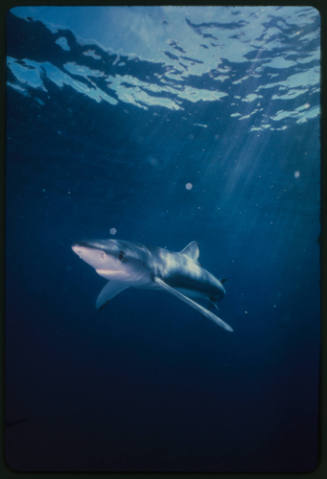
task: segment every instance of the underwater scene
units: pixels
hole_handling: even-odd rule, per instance
[[[8,467],[17,471],[118,471],[311,472],[319,463],[320,253],[320,14],[312,7],[135,6],[61,7],[12,7],[6,17],[6,206],[5,403],[5,454]]]

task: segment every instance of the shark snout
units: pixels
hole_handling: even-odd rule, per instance
[[[96,243],[81,242],[72,245],[72,249],[75,254],[82,260],[88,264],[96,270],[98,274],[107,277],[121,273],[122,268],[121,264],[121,260],[110,253],[110,251],[105,251],[103,245]],[[126,270],[126,266],[124,269]]]
[[[73,252],[82,259],[87,262],[94,257],[98,255],[98,250],[92,248],[92,246],[85,243],[77,243],[72,246],[72,248]]]
[[[83,242],[76,243],[72,245],[72,250],[78,255],[79,255],[86,252],[87,251],[94,250],[98,250],[98,247],[97,247],[90,242],[83,241]]]
[[[79,246],[76,244],[72,246],[72,251],[73,249],[74,253],[78,254],[79,250]]]
[[[86,249],[86,248],[78,244],[74,244],[72,247],[73,252],[79,256],[81,256]]]

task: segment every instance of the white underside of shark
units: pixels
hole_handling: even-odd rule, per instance
[[[109,239],[105,240],[82,242],[72,246],[73,251],[84,261],[94,268],[97,273],[108,281],[97,297],[96,304],[97,309],[102,308],[117,295],[130,287],[146,289],[154,289],[168,292],[188,305],[227,331],[231,332],[234,330],[229,325],[210,310],[217,309],[217,303],[225,294],[225,289],[221,281],[199,265],[199,247],[195,241],[191,242],[181,252],[171,252],[163,248],[148,248],[144,246],[126,241]],[[206,304],[210,309],[199,302]]]

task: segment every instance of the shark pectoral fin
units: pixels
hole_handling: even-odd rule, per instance
[[[193,298],[195,299],[197,303],[201,303],[199,304],[212,312],[217,311],[219,311],[219,308],[217,304],[214,300],[209,299],[211,298],[200,297],[196,297],[198,298]],[[187,293],[186,296],[188,296]]]
[[[96,308],[99,309],[105,306],[106,303],[128,287],[125,282],[113,281],[109,281],[104,287],[101,291],[97,298],[96,303]]]
[[[196,302],[186,296],[174,288],[165,283],[164,281],[157,277],[154,280],[156,284],[165,290],[181,300],[195,309],[201,313],[201,314],[215,322],[218,325],[229,332],[233,332],[233,329],[225,322],[213,313],[202,306]]]

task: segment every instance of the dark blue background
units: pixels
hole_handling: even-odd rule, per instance
[[[319,345],[319,124],[317,119],[298,125],[286,119],[287,131],[250,132],[251,118],[235,125],[229,101],[183,103],[184,111],[171,111],[155,106],[146,111],[127,104],[96,103],[67,86],[60,89],[44,78],[48,93],[31,91],[28,96],[7,88],[6,244],[6,420],[28,419],[6,430],[6,457],[10,466],[19,470],[122,470],[309,471],[317,465]],[[95,298],[105,282],[72,253],[71,244],[84,238],[107,238],[111,227],[118,228],[117,238],[180,250],[191,240],[199,241],[201,264],[219,277],[228,277],[226,298],[221,303],[220,316],[235,328],[234,334],[226,333],[178,300],[162,293],[127,290],[102,311],[95,311]],[[56,37],[39,22],[28,22],[8,14],[8,55],[18,59],[25,57],[58,65],[78,57],[81,47],[69,31],[71,51],[65,52],[53,42]],[[126,60],[128,74],[152,75],[162,67],[148,62]],[[293,110],[304,100],[298,97],[288,102]],[[269,110],[271,91],[262,101],[265,111]],[[191,192],[184,189],[187,182],[194,184]],[[235,65],[241,75],[247,66]],[[194,118],[208,128],[194,126]],[[113,60],[107,55],[104,70]],[[295,180],[294,172],[300,170],[301,176]]]

